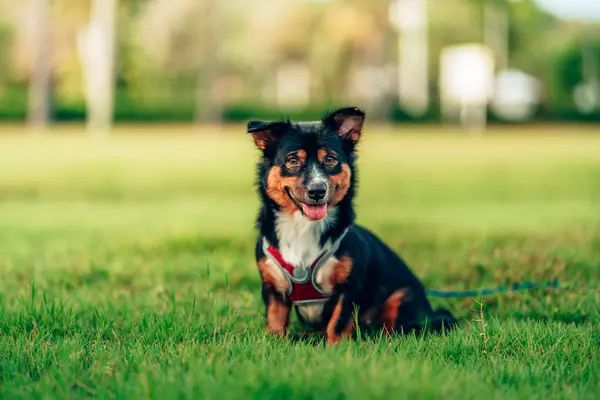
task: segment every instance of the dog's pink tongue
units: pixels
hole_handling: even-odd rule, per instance
[[[327,213],[327,206],[326,204],[320,205],[312,205],[302,204],[303,211],[307,218],[311,219],[312,220],[319,220],[324,219]]]

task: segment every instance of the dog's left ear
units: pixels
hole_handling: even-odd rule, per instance
[[[274,122],[250,121],[247,128],[247,132],[251,134],[258,148],[264,151],[273,145],[287,132],[290,127],[290,124],[286,122]]]
[[[355,107],[346,107],[333,112],[324,119],[323,123],[331,129],[337,130],[338,134],[347,142],[350,143],[352,150],[362,135],[363,124],[365,119],[365,112]]]

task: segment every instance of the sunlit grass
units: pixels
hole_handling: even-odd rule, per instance
[[[58,397],[179,398],[482,398],[594,398],[600,373],[598,291],[581,289],[520,293],[486,299],[483,315],[487,333],[482,337],[481,313],[474,299],[434,302],[451,308],[462,320],[459,330],[443,337],[367,338],[329,350],[319,341],[276,341],[264,335],[258,276],[253,261],[255,212],[258,205],[253,186],[257,153],[242,126],[199,130],[183,127],[122,127],[110,138],[87,138],[78,128],[60,129],[48,136],[28,136],[22,130],[5,128],[0,137],[0,398]],[[593,284],[600,279],[600,138],[592,130],[566,127],[552,130],[495,130],[480,137],[449,130],[369,127],[360,148],[359,221],[375,231],[405,258],[427,285],[436,289],[492,286],[524,280],[560,279],[573,284]]]

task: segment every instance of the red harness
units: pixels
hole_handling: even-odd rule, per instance
[[[288,281],[289,285],[289,289],[286,295],[294,304],[303,303],[323,302],[328,299],[329,295],[320,288],[316,281],[316,276],[319,269],[337,250],[342,240],[345,236],[348,230],[346,229],[334,243],[328,249],[324,249],[314,261],[307,267],[296,267],[286,262],[280,252],[264,238],[263,241],[263,249],[266,255],[277,264]]]
[[[291,286],[291,292],[288,292],[288,298],[294,303],[298,302],[319,301],[327,299],[329,296],[318,289],[314,280],[315,271],[315,267],[327,252],[327,251],[321,253],[313,263],[309,267],[310,270],[309,279],[301,283],[289,278],[294,276],[294,266],[286,262],[279,251],[272,245],[270,245],[267,250],[274,259],[278,262],[280,267],[290,275],[286,276]]]

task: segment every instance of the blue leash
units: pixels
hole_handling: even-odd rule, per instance
[[[461,298],[483,296],[499,293],[503,293],[513,291],[528,290],[542,288],[559,288],[559,282],[557,278],[555,281],[539,282],[527,282],[494,288],[486,288],[478,290],[451,291],[431,290],[426,290],[427,296],[445,298]]]

